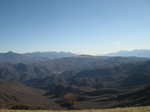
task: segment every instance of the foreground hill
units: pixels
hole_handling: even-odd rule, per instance
[[[106,108],[123,107],[138,106],[145,105],[149,105],[150,103],[150,99],[149,101],[150,95],[150,85],[147,85],[140,88],[135,89],[131,88],[130,89],[124,88],[116,89],[112,88],[94,89],[90,89],[90,87],[85,87],[80,88],[80,87],[61,84],[52,90],[48,92],[26,86],[19,82],[13,81],[9,81],[0,79],[0,105],[4,107],[5,106],[9,107],[17,105],[34,106],[36,106],[44,108],[57,110],[58,109],[68,109],[63,105],[61,105],[60,98],[62,98],[67,92],[71,92],[77,95],[78,101],[78,109],[95,109]],[[42,93],[43,94],[45,95],[43,97]]]
[[[48,106],[48,100],[44,97],[41,95],[45,92],[42,90],[36,89],[26,86],[21,83],[16,81],[12,81],[4,80],[0,79],[0,105],[21,105],[38,106],[43,107]]]
[[[61,105],[61,103],[64,103],[59,100],[62,97],[69,92],[77,95],[78,101],[78,108],[81,109],[91,109],[106,108],[123,107],[140,106],[150,105],[150,99],[149,101],[150,96],[150,85],[148,85],[138,88],[118,88],[119,89],[112,88],[94,89],[88,88],[90,87],[83,88],[71,85],[72,86],[62,85],[58,85],[58,86],[45,94],[44,95],[51,99],[59,99],[55,102]],[[65,105],[63,105],[61,106],[65,107]]]

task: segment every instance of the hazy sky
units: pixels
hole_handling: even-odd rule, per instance
[[[111,52],[115,52],[121,50],[147,49],[150,49],[150,0],[0,0],[0,52],[6,52],[11,51],[19,53],[33,52],[38,51],[62,51],[75,53],[94,54],[103,54]]]

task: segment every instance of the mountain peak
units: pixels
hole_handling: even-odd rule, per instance
[[[6,53],[13,53],[15,52],[9,51]]]

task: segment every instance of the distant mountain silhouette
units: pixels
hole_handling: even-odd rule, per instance
[[[4,62],[17,63],[24,63],[28,64],[40,62],[45,62],[50,60],[51,61],[53,59],[58,59],[57,62],[59,59],[57,58],[62,58],[61,60],[65,60],[70,58],[70,62],[74,60],[71,59],[75,58],[73,59],[78,59],[79,62],[79,60],[84,61],[86,60],[86,63],[88,63],[92,61],[96,64],[97,63],[96,60],[99,60],[110,59],[110,57],[102,56],[96,56],[84,55],[78,56],[75,54],[68,52],[41,52],[27,53],[23,54],[15,53],[11,51],[10,52],[4,53],[0,53],[0,63]],[[128,60],[137,61],[144,60],[144,57],[143,59],[132,57],[128,57]],[[114,63],[112,62],[113,60],[115,63],[115,58],[120,58],[118,57],[114,57],[114,59],[112,57],[111,60],[107,60],[109,64],[110,63]],[[76,63],[74,62],[73,62],[74,64]],[[144,52],[143,54],[145,54]]]
[[[22,54],[25,56],[36,57],[43,57],[52,58],[56,58],[69,57],[77,56],[78,55],[70,52],[64,52],[60,51],[62,52],[48,51],[50,52],[36,52],[30,53],[26,53]]]
[[[49,60],[51,60],[45,57],[38,57],[40,58],[35,57],[31,57],[25,56],[21,54],[12,52],[9,52],[5,53],[0,53],[0,63],[4,62],[17,63],[25,63],[29,64],[37,62],[45,61]]]
[[[135,49],[137,50],[129,51],[121,51],[114,53],[105,54],[105,56],[132,56],[141,57],[145,57],[150,58],[150,50],[146,50],[146,49],[141,50]]]
[[[25,57],[20,54],[16,53],[14,53],[10,51],[11,52],[4,53],[0,53],[0,62],[10,62],[15,63],[13,62],[17,63],[24,60],[28,59],[29,58]]]
[[[6,53],[0,53],[0,63],[4,62],[19,63],[25,63],[29,64],[43,61],[47,61],[51,59],[66,57],[69,57],[76,56],[78,55],[68,52],[53,52],[55,51],[51,52],[42,52],[26,53],[22,54],[11,52],[13,51],[10,51]]]

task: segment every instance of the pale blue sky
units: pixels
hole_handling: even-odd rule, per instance
[[[103,54],[123,50],[146,49],[150,49],[150,0],[0,0],[0,52],[6,52],[11,51],[19,53],[33,52],[38,51],[62,51],[76,53],[81,53],[94,55],[97,54]]]

